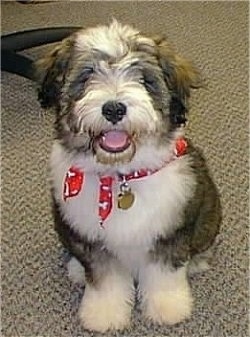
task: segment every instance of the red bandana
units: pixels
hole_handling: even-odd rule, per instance
[[[115,178],[110,176],[104,176],[100,177],[99,198],[99,204],[98,213],[101,226],[109,215],[111,211],[113,206],[112,189],[112,183]],[[69,198],[77,196],[81,190],[84,183],[84,172],[77,168],[73,166],[67,171],[64,183],[63,197],[65,202]],[[126,175],[119,175],[118,180],[124,185],[129,181],[145,177],[157,172],[160,169],[152,170],[141,169]],[[187,147],[187,141],[183,138],[181,138],[176,141],[176,145],[173,159],[181,156],[185,154]]]

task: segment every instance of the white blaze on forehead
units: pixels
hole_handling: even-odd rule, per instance
[[[79,51],[93,50],[97,50],[113,57],[122,57],[128,52],[129,48],[129,42],[136,38],[139,33],[138,31],[126,25],[120,25],[117,21],[113,21],[112,25],[106,26],[100,26],[98,27],[80,31],[76,38],[76,46]]]

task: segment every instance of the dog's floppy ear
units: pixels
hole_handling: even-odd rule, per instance
[[[38,85],[38,98],[42,107],[47,108],[53,107],[59,110],[60,106],[60,102],[61,92],[64,82],[66,73],[68,69],[69,62],[72,44],[73,44],[72,37],[64,40],[55,47],[45,58],[38,60],[35,64],[35,68]]]
[[[188,109],[188,99],[190,95],[190,88],[198,88],[202,86],[202,80],[200,74],[190,62],[179,55],[172,49],[164,38],[155,38],[154,40],[156,44],[158,61],[161,68],[162,68],[164,79],[169,89],[171,94],[170,109],[170,117],[173,123],[177,125],[185,124],[186,120],[185,116]]]

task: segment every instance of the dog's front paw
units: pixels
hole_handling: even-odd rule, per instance
[[[121,330],[129,326],[132,306],[133,302],[133,292],[128,288],[126,284],[122,284],[120,279],[117,284],[112,280],[109,285],[107,284],[101,285],[101,288],[95,288],[88,285],[86,287],[84,296],[80,307],[79,314],[81,322],[84,328],[92,331],[96,331],[104,333],[108,330]]]
[[[192,310],[192,306],[193,302],[190,288],[186,276],[186,268],[181,268],[176,271],[166,271],[155,266],[151,271],[153,274],[148,274],[145,284],[142,301],[144,314],[147,318],[152,320],[154,323],[163,324],[169,324],[171,325],[176,324],[190,317]]]
[[[151,294],[149,296],[147,303],[145,307],[145,316],[153,321],[153,322],[161,324],[170,324],[172,325],[180,322],[190,317],[192,309],[192,297],[189,291],[185,289],[179,289],[174,291],[168,290],[156,290]]]

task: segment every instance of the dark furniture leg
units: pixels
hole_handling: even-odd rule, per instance
[[[57,42],[65,38],[74,32],[80,29],[80,27],[59,27],[57,28],[48,28],[38,29],[23,31],[5,35],[1,36],[1,70],[16,74],[24,77],[34,81],[35,79],[32,68],[33,60],[23,55],[17,53],[26,49],[40,46],[46,44]]]

